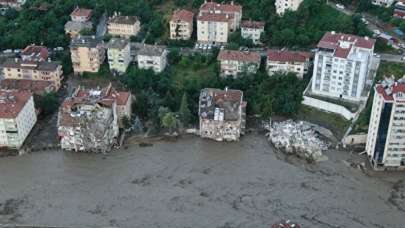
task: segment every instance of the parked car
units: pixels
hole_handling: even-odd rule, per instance
[[[15,48],[14,53],[17,53],[15,54],[21,53],[21,49],[16,49]]]
[[[9,49],[3,51],[4,54],[8,54],[13,53],[13,50]]]
[[[378,36],[379,35],[382,33],[377,29],[376,29],[372,31],[374,32],[373,33]]]
[[[344,5],[340,4],[336,4],[336,7],[339,9],[343,9],[341,10],[345,9]]]

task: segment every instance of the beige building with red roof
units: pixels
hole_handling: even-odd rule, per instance
[[[245,134],[246,118],[246,110],[247,102],[243,100],[243,92],[239,90],[232,90],[225,87],[225,90],[206,88],[201,90],[199,101],[199,126],[200,136],[218,141],[238,141],[241,135]]]
[[[367,79],[370,75],[371,66],[372,62],[375,40],[367,37],[361,37],[353,35],[331,32],[327,32],[317,45],[318,50],[315,55],[314,66],[312,81],[312,93],[333,98],[341,98],[356,102],[361,101],[364,97],[362,94]]]
[[[108,32],[110,35],[117,36],[125,38],[129,38],[132,36],[137,36],[140,30],[141,26],[140,20],[135,16],[122,16],[119,14],[115,14],[114,16],[109,18],[107,25]]]
[[[92,15],[92,10],[83,8],[76,7],[70,15],[71,17],[71,21],[76,22],[85,22],[89,21]]]
[[[375,86],[375,92],[367,137],[366,151],[373,168],[378,170],[389,169],[405,169],[405,82],[404,78],[397,81],[393,78],[387,78]]]
[[[34,126],[37,120],[36,112],[35,111],[33,97],[31,93],[27,91],[19,90],[0,90],[0,147],[4,147],[18,149],[22,146],[26,138]]]
[[[217,44],[226,43],[228,39],[229,33],[234,31],[239,28],[242,16],[242,7],[239,5],[233,3],[233,1],[229,4],[221,4],[214,2],[209,2],[205,1],[205,2],[200,8],[199,14],[197,18],[197,38],[198,42],[203,43],[208,43]]]
[[[170,39],[177,40],[188,40],[191,38],[193,31],[193,27],[194,13],[190,11],[182,9],[180,10],[181,9],[174,11],[172,17],[170,21]]]
[[[278,72],[285,73],[295,73],[298,78],[302,79],[304,75],[308,72],[308,70],[310,63],[311,54],[307,52],[301,52],[291,51],[283,50],[285,51],[277,50],[269,50],[267,55],[266,67],[269,77]]]
[[[257,52],[250,52],[230,50],[221,50],[217,58],[220,63],[221,76],[230,76],[237,77],[241,73],[256,73],[260,66],[261,58],[260,54]]]
[[[241,24],[241,34],[242,38],[247,39],[251,39],[254,45],[255,44],[259,44],[261,43],[260,40],[262,33],[264,33],[265,23],[260,21],[244,20]]]
[[[97,152],[109,152],[117,141],[119,130],[122,125],[122,119],[126,117],[130,118],[131,114],[132,95],[128,92],[120,92],[116,90],[110,85],[102,89],[85,89],[80,87],[75,90],[71,97],[68,97],[62,104],[59,110],[58,117],[58,134],[60,138],[61,148],[65,150]]]

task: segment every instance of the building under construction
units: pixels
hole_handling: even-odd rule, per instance
[[[118,92],[114,90],[111,85],[102,89],[85,89],[80,87],[75,90],[71,97],[67,98],[60,107],[58,115],[58,134],[60,138],[61,148],[67,150],[105,153],[111,150],[116,143],[119,132],[119,121],[125,116],[130,117],[131,96],[129,92]]]
[[[200,129],[200,136],[204,138],[209,138],[218,141],[239,141],[240,135],[244,135],[246,122],[246,108],[247,102],[243,100],[243,92],[239,90],[231,90],[225,87],[225,90],[207,88],[202,90],[200,94],[199,105]]]

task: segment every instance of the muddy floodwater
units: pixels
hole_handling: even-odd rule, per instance
[[[332,151],[327,153],[329,160],[314,165],[304,164],[304,162],[288,161],[276,154],[263,136],[252,134],[235,143],[218,143],[193,137],[186,137],[174,142],[159,142],[149,147],[133,146],[107,155],[81,154],[53,151],[40,152],[17,157],[0,158],[0,224],[29,224],[70,227],[194,227],[226,227],[255,228],[268,227],[273,223],[281,219],[290,219],[298,222],[305,228],[365,227],[370,228],[405,228],[405,211],[389,201],[395,180],[381,174],[367,175],[360,170],[349,166],[343,160],[351,159],[349,153]],[[405,175],[394,173],[397,178]]]

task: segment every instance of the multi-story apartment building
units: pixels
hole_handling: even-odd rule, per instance
[[[221,50],[217,58],[220,62],[221,76],[230,76],[237,77],[241,73],[256,73],[260,66],[261,58],[260,54],[257,52],[249,52],[229,50]]]
[[[92,23],[90,20],[92,15],[92,11],[93,10],[76,7],[72,13],[70,14],[71,20],[66,23],[64,27],[65,29],[65,33],[71,36],[72,37],[79,35],[80,31],[85,30],[91,30],[93,27]]]
[[[276,13],[281,16],[288,10],[292,11],[296,11],[299,7],[303,0],[277,0],[275,1]]]
[[[182,9],[180,10],[175,10],[170,21],[170,39],[177,40],[188,40],[191,38],[193,31],[193,25],[194,13],[190,11]]]
[[[200,7],[199,12],[200,15],[207,14],[221,14],[228,15],[228,18],[231,18],[229,28],[231,32],[237,30],[240,26],[241,21],[242,17],[242,6],[234,3],[232,0],[229,4],[225,3],[220,4],[213,1],[209,2],[205,1]]]
[[[167,52],[168,54],[166,47],[163,46],[151,45],[144,44],[139,46],[139,48],[136,52],[136,59],[138,66],[138,68],[143,69],[152,69],[155,73],[159,73],[163,71],[166,67],[167,63]]]
[[[48,50],[45,46],[28,45],[20,54],[22,60],[29,61],[45,61],[47,60],[49,55]]]
[[[4,78],[12,80],[19,80],[42,81],[47,81],[52,83],[56,90],[60,88],[63,77],[62,65],[58,62],[52,62],[44,61],[38,62],[30,61],[26,61],[19,59],[8,59],[3,65]]]
[[[17,10],[22,8],[22,7],[26,2],[26,0],[0,0],[0,6],[8,7],[12,8],[17,9]]]
[[[304,75],[308,72],[308,70],[310,63],[311,54],[307,52],[286,51],[274,50],[269,50],[267,54],[266,68],[269,76],[271,76],[277,72],[287,73],[292,72],[290,73],[295,73],[297,77],[302,79]]]
[[[125,38],[129,38],[132,36],[136,36],[140,30],[141,25],[139,20],[138,17],[134,16],[120,16],[122,15],[115,14],[114,16],[109,18],[107,27],[108,29],[108,33],[114,36],[117,36]]]
[[[376,169],[389,169],[393,168],[398,169],[405,169],[405,81],[403,78],[396,83],[393,78],[383,80],[383,82],[375,86],[375,92],[368,131],[366,147],[366,151],[372,165]]]
[[[34,126],[37,120],[36,112],[35,111],[33,97],[31,93],[27,91],[19,90],[0,90],[0,147],[4,147],[18,149],[22,146],[26,138]]]
[[[77,36],[71,40],[70,47],[71,57],[73,68],[75,74],[81,74],[85,72],[98,72],[100,67],[104,61],[105,55],[105,50],[104,45],[102,39],[98,38],[94,36]]]
[[[52,92],[56,92],[59,88],[56,87],[52,81],[35,80],[23,79],[5,79],[0,81],[0,87],[1,89],[10,90],[22,90],[29,91],[34,94],[37,95],[43,95],[46,93]]]
[[[242,16],[242,7],[239,5],[233,3],[229,4],[220,4],[213,2],[206,2],[200,7],[199,14],[197,18],[197,36],[198,42],[205,43],[211,43],[215,44],[220,43],[227,43],[229,33],[234,31],[239,28]]]
[[[375,40],[365,37],[332,32],[327,32],[317,45],[318,49],[315,55],[314,66],[312,81],[312,93],[325,96],[350,100],[356,102],[360,101],[363,90],[370,72]]]
[[[241,26],[241,34],[242,38],[247,39],[251,39],[254,45],[255,44],[259,44],[261,43],[260,40],[262,33],[264,32],[265,24],[264,22],[248,20],[244,20],[246,21],[242,21]]]
[[[225,88],[225,90],[207,88],[202,90],[201,91],[199,101],[199,122],[200,136],[218,141],[235,141],[239,140],[240,136],[244,134],[245,130],[246,112],[247,101],[243,101],[243,92],[239,90],[232,90]]]
[[[129,40],[120,38],[112,38],[107,45],[108,47],[107,53],[109,66],[111,71],[116,72],[120,74],[125,73],[131,61],[130,44]]]
[[[60,107],[58,115],[58,136],[59,134],[62,149],[66,150],[95,152],[100,152],[104,153],[109,151],[117,141],[118,133],[119,135],[120,120],[131,115],[131,104],[132,100],[130,92],[118,92],[114,90],[111,85],[102,89],[85,89],[80,87],[75,90],[71,97],[67,98]]]
[[[394,2],[394,0],[372,0],[372,4],[378,6],[387,8],[391,6]]]
[[[405,19],[405,0],[399,0],[399,1],[395,3],[394,11],[393,16],[399,18]]]

